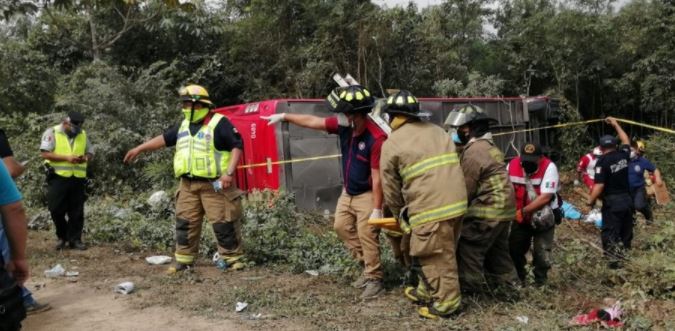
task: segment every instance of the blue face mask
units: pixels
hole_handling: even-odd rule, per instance
[[[456,144],[463,144],[455,128],[452,128],[448,130],[448,134],[449,133],[451,137],[453,142]]]

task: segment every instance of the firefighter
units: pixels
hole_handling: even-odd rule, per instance
[[[419,278],[418,288],[411,291],[406,291],[406,296],[417,303],[427,303],[417,311],[421,317],[433,319],[450,316],[458,311],[461,301],[457,264],[455,253],[461,227],[461,220],[467,209],[466,191],[463,176],[455,146],[450,137],[442,128],[421,120],[424,115],[420,110],[418,101],[409,91],[401,90],[387,98],[384,111],[388,113],[392,132],[383,146],[381,159],[383,188],[386,204],[399,219],[402,229],[410,235],[409,253]]]
[[[211,222],[215,236],[220,257],[215,263],[220,270],[236,269],[244,268],[241,229],[242,208],[241,203],[242,192],[237,188],[234,179],[234,172],[242,152],[243,146],[240,134],[226,116],[211,111],[214,107],[205,88],[198,85],[189,85],[180,89],[179,93],[182,103],[183,121],[157,136],[128,151],[124,159],[125,163],[132,162],[141,152],[152,151],[168,146],[176,146],[173,164],[175,176],[181,180],[176,196],[176,238],[175,265],[167,271],[171,274],[192,269],[198,253],[202,224],[204,216]]]
[[[663,186],[663,181],[659,169],[652,163],[643,156],[645,149],[645,143],[640,140],[631,143],[631,150],[629,166],[629,183],[631,195],[633,199],[634,207],[635,211],[642,213],[646,220],[647,225],[653,223],[653,214],[651,210],[650,202],[646,190],[646,183],[644,173],[646,170],[654,179],[654,185],[659,186]]]
[[[595,178],[595,184],[591,192],[588,203],[590,207],[594,207],[597,199],[602,198],[602,220],[601,237],[604,253],[608,261],[608,266],[613,269],[621,268],[621,261],[624,257],[624,250],[630,249],[633,235],[633,200],[630,194],[629,176],[630,150],[630,139],[613,117],[607,117],[606,122],[615,128],[622,144],[617,149],[617,141],[612,135],[605,135],[600,138],[600,145],[603,151],[603,155],[596,165]]]
[[[469,206],[463,222],[458,249],[459,276],[462,292],[481,292],[490,288],[489,284],[506,290],[516,284],[517,277],[513,262],[508,252],[510,223],[515,219],[516,213],[514,191],[508,177],[503,153],[495,146],[489,126],[498,122],[487,116],[481,108],[474,105],[467,105],[451,111],[444,125],[457,129],[458,137],[464,147],[459,158],[466,184]]]
[[[551,266],[551,253],[554,237],[555,224],[560,222],[562,215],[559,206],[557,193],[559,186],[559,174],[556,166],[551,160],[544,156],[539,145],[532,143],[526,143],[523,147],[520,156],[511,160],[507,169],[511,181],[514,187],[516,200],[516,218],[512,225],[509,239],[510,253],[520,280],[525,283],[527,274],[525,268],[527,263],[526,254],[533,245],[533,253],[532,251],[535,285],[544,285],[547,280],[547,273]]]
[[[86,246],[81,239],[84,222],[84,205],[86,198],[87,166],[94,153],[91,141],[82,127],[85,118],[80,112],[70,111],[61,124],[51,127],[44,132],[40,146],[41,156],[45,161],[47,172],[48,193],[47,191],[48,208],[55,226],[58,239],[56,249],[60,250],[68,246],[73,249],[86,250]]]
[[[581,179],[584,185],[588,188],[588,193],[592,189],[594,182],[595,166],[598,160],[602,153],[600,146],[597,146],[590,152],[586,154],[580,159],[576,170],[578,175]],[[579,185],[579,180],[575,179],[574,183],[575,187]]]
[[[380,181],[380,150],[387,136],[368,115],[374,105],[374,99],[366,88],[356,85],[345,87],[338,87],[331,92],[325,101],[329,109],[338,115],[324,118],[311,115],[283,113],[260,117],[269,121],[269,125],[284,121],[304,127],[339,135],[344,183],[344,187],[336,207],[334,229],[354,257],[364,268],[362,275],[352,283],[353,287],[364,288],[361,298],[366,300],[375,298],[384,292],[382,280],[383,274],[380,256],[379,237],[380,229],[367,223],[370,218],[382,218],[382,191]]]

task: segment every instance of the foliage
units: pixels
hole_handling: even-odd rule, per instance
[[[664,180],[670,185],[671,191],[675,181],[675,160],[672,155],[675,155],[675,136],[665,133],[656,133],[646,140],[646,158],[653,162],[660,171]]]

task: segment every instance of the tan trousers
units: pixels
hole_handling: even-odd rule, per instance
[[[413,228],[410,243],[410,255],[420,263],[422,276],[420,278],[433,300],[433,309],[442,314],[449,314],[459,308],[461,298],[457,263],[455,254],[461,229],[461,218],[457,218],[423,225]]]
[[[348,195],[344,190],[336,205],[334,228],[338,236],[344,243],[354,258],[360,263],[364,265],[364,275],[366,279],[382,279],[383,273],[380,259],[379,240],[379,228],[367,224],[367,222],[373,209],[372,196],[372,192],[368,192],[354,196]]]
[[[235,187],[231,187],[217,193],[209,181],[198,181],[182,178],[176,196],[176,250],[175,254],[177,263],[192,264],[198,253],[203,219],[205,215],[211,224],[215,235],[219,253],[224,260],[231,262],[243,256],[243,248],[241,233],[241,218],[242,214],[241,199],[242,192]]]

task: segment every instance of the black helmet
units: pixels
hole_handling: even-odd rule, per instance
[[[326,97],[326,103],[331,111],[337,113],[367,113],[371,111],[375,103],[375,101],[370,92],[365,88],[359,85],[353,85],[349,86],[336,88]]]
[[[428,116],[428,114],[420,111],[420,105],[416,97],[410,92],[406,90],[400,90],[394,94],[393,94],[388,97],[384,106],[383,111],[390,114],[399,114],[416,117],[423,117]]]
[[[448,116],[444,124],[445,127],[459,127],[463,125],[481,121],[486,121],[489,125],[493,125],[498,123],[498,121],[490,117],[485,113],[483,109],[477,106],[470,104],[466,105],[462,105],[457,108],[452,110]]]

